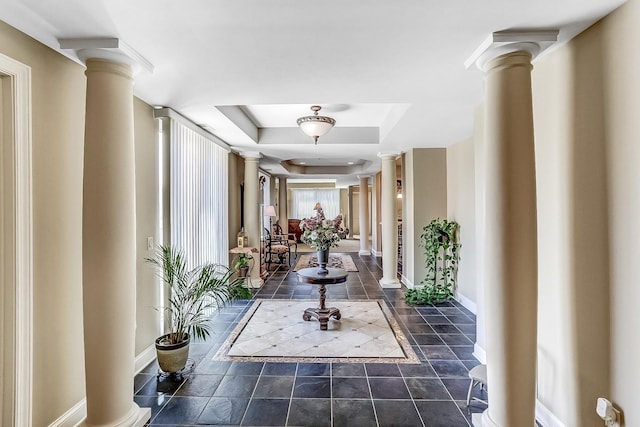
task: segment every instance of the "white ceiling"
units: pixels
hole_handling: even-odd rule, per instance
[[[2,0],[0,19],[75,60],[75,52],[58,48],[60,38],[116,37],[131,47],[153,65],[153,72],[141,71],[135,77],[135,95],[152,105],[170,107],[221,138],[238,151],[261,151],[265,156],[260,166],[276,174],[288,174],[280,161],[310,158],[315,166],[323,164],[341,167],[338,184],[357,183],[356,175],[379,170],[378,152],[401,152],[414,147],[445,147],[471,136],[473,110],[482,100],[482,75],[477,69],[465,69],[464,63],[492,32],[517,29],[560,29],[558,45],[565,42],[624,2],[620,0],[452,0],[439,2],[423,0],[270,0],[200,0],[178,1],[156,0],[67,0],[53,3],[42,0]],[[295,126],[297,117],[311,114],[310,105],[323,105],[322,114],[336,118],[336,127],[316,145]],[[342,167],[347,160],[360,162],[356,170]],[[323,173],[306,177],[328,177]]]

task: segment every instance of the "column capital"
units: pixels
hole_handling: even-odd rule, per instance
[[[401,154],[401,152],[393,151],[389,151],[385,152],[380,152],[376,155],[380,158],[383,159],[391,159],[396,160]]]
[[[86,66],[85,75],[88,75],[92,73],[111,73],[131,80],[133,77],[133,72],[131,67],[129,64],[108,59],[91,57],[93,58],[88,58],[85,62]]]
[[[243,151],[238,154],[246,160],[256,160],[256,161],[262,158],[262,154],[260,152],[256,151]]]
[[[357,175],[357,177],[359,180],[363,180],[365,179],[367,180],[373,176],[369,175]]]
[[[537,31],[533,31],[501,31],[492,33],[473,53],[465,62],[465,66],[468,70],[474,63],[481,71],[486,71],[486,64],[493,59],[503,55],[519,51],[525,51],[530,53],[532,59],[534,59],[557,41],[559,30],[543,30]]]
[[[117,38],[62,38],[58,40],[61,49],[66,50],[74,50],[78,58],[84,63],[90,58],[102,59],[120,63],[127,64],[132,68],[134,75],[143,69],[149,73],[153,73],[154,68],[153,64],[136,51],[121,40]]]

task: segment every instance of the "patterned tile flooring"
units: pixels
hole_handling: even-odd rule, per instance
[[[263,362],[213,361],[213,356],[250,307],[252,301],[238,301],[222,310],[213,320],[214,336],[205,342],[192,343],[190,357],[195,363],[194,371],[183,379],[157,378],[157,366],[154,362],[134,378],[135,400],[141,407],[151,407],[152,413],[151,426],[217,425],[234,426],[404,426],[469,427],[471,412],[481,412],[487,407],[477,402],[467,409],[465,400],[469,383],[468,370],[479,363],[472,355],[475,338],[475,316],[455,301],[438,307],[413,307],[404,303],[403,290],[382,290],[376,281],[383,276],[378,258],[351,254],[360,272],[350,272],[346,284],[327,286],[327,301],[334,299],[384,299],[421,360],[421,364],[293,362]],[[255,296],[266,299],[314,299],[318,293],[314,286],[298,283],[294,272],[276,270]]]
[[[215,356],[213,360],[237,360],[246,361],[250,358],[260,361],[299,361],[305,357],[312,361],[320,357],[329,362],[375,362],[379,361],[400,362],[417,362],[417,356],[400,330],[383,300],[348,300],[330,301],[330,306],[338,308],[341,314],[340,322],[330,320],[328,330],[320,330],[317,320],[305,321],[302,314],[308,308],[318,307],[318,300],[290,300],[258,299],[248,313]],[[397,339],[396,334],[405,345],[404,349]],[[391,324],[397,327],[394,335]],[[384,316],[387,312],[391,322]]]

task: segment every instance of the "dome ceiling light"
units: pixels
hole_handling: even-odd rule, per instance
[[[315,105],[310,107],[314,114],[315,115],[301,117],[297,119],[297,123],[303,132],[314,139],[315,144],[317,144],[318,138],[328,133],[332,129],[335,124],[335,119],[325,116],[319,116],[318,113],[321,109],[319,105]]]

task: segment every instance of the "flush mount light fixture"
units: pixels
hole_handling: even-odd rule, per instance
[[[314,114],[315,115],[301,117],[297,119],[297,123],[303,132],[314,139],[315,144],[317,144],[318,138],[328,133],[332,129],[335,124],[335,119],[325,116],[319,116],[318,113],[321,109],[319,105],[315,105],[310,107]]]

